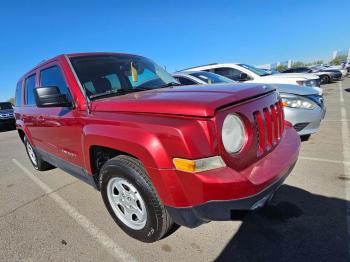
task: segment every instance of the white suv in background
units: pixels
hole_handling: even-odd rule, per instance
[[[293,84],[295,85],[312,87],[318,91],[320,95],[323,93],[320,87],[320,78],[315,75],[307,73],[294,73],[282,74],[284,73],[276,74],[270,74],[263,70],[246,64],[236,63],[216,63],[207,65],[189,68],[182,71],[206,71],[215,73],[226,77],[236,81],[245,82],[265,83],[286,84]]]

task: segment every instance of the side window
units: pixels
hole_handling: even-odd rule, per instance
[[[16,88],[15,99],[15,106],[21,106],[22,102],[22,80],[20,80],[17,84]]]
[[[218,68],[214,69],[214,73],[224,76],[236,81],[240,80],[240,75],[242,72],[236,69],[232,68],[225,67],[223,68]]]
[[[53,66],[48,68],[41,71],[40,74],[40,82],[41,86],[55,86],[59,88],[61,94],[65,94],[67,96],[68,100],[71,100],[71,96],[63,76],[61,71],[59,67],[57,66]]]
[[[36,75],[35,74],[28,77],[25,82],[25,104],[28,105],[34,105],[36,104],[34,96],[35,83],[35,79]]]
[[[198,84],[192,80],[188,79],[184,77],[176,77],[176,79],[181,83],[179,84],[186,85],[193,85]]]

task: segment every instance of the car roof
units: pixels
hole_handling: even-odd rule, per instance
[[[200,67],[208,66],[213,65],[217,65],[220,63],[211,63],[202,65],[194,66],[187,68],[183,69],[177,72],[184,71],[195,68]]]
[[[213,63],[204,65],[196,66],[180,70],[181,71],[195,71],[195,69],[200,68],[211,67],[215,68],[226,67],[236,67],[239,66],[240,68],[243,63],[239,63],[233,62],[231,63]]]
[[[108,55],[127,55],[140,56],[138,55],[128,53],[118,52],[83,52],[81,53],[74,53],[66,54],[66,56],[71,57],[89,56],[93,56]]]
[[[80,53],[75,53],[61,54],[46,60],[44,60],[31,69],[23,75],[23,77],[27,76],[29,74],[39,68],[45,65],[50,63],[61,59],[65,57],[70,57],[68,58],[75,57],[90,56],[109,55],[127,55],[140,56],[138,55],[133,54],[118,52],[82,52]]]
[[[202,71],[198,70],[199,71],[177,71],[172,74],[175,75],[190,75],[194,73],[207,73],[206,71]]]

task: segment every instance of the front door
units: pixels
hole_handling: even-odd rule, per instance
[[[79,120],[80,113],[75,108],[61,107],[49,107],[47,108],[38,108],[37,127],[36,136],[40,137],[40,147],[45,151],[59,158],[75,165],[78,167],[84,167],[82,144],[82,126]],[[54,86],[58,87],[61,93],[66,95],[69,101],[72,101],[72,97],[61,69],[58,64],[50,64],[39,72],[39,85],[43,87],[48,86]]]

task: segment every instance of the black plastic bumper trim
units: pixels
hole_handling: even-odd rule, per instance
[[[224,221],[233,220],[235,211],[244,211],[253,210],[263,206],[269,199],[271,199],[276,190],[281,186],[294,167],[295,163],[291,166],[290,166],[283,176],[268,187],[262,191],[254,195],[245,198],[230,200],[214,200],[196,206],[176,208],[178,207],[165,206],[168,212],[175,223],[186,227],[193,228],[210,221]]]

